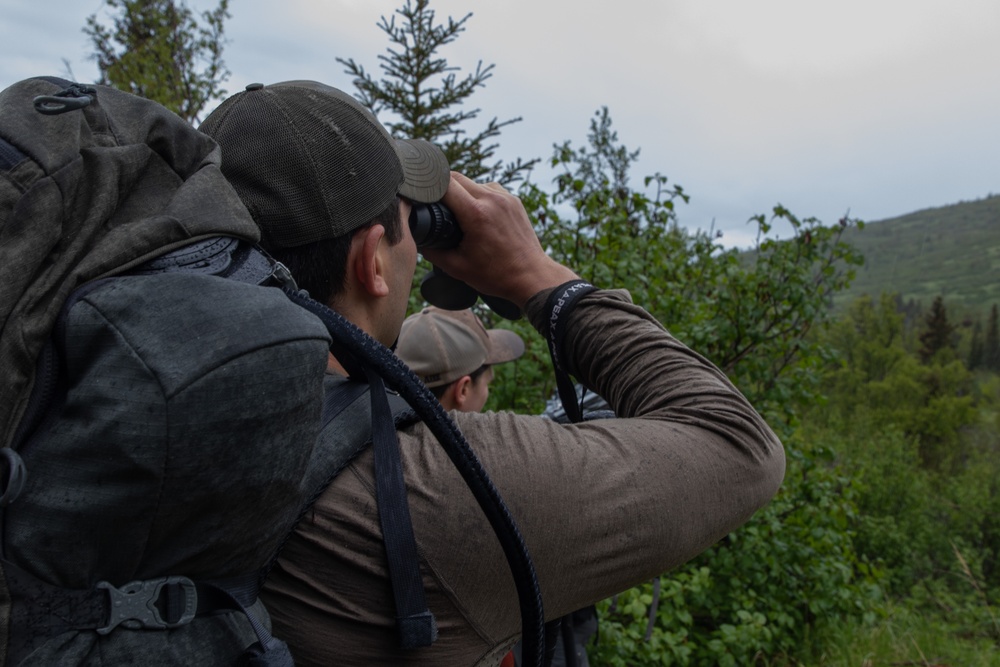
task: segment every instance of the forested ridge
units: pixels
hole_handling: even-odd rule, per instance
[[[985,312],[1000,299],[1000,195],[987,195],[980,199],[955,203],[913,212],[868,224],[863,231],[851,231],[844,237],[864,255],[865,260],[852,285],[837,296],[834,303],[843,306],[862,294],[899,293],[905,301],[911,299],[928,303],[940,295],[953,307],[969,312]]]

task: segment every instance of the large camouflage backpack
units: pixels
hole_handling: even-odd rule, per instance
[[[262,572],[286,536],[316,482],[308,472],[317,434],[329,337],[321,321],[290,301],[278,286],[273,263],[254,247],[259,231],[218,168],[220,155],[214,142],[159,105],[112,89],[41,77],[20,82],[0,92],[0,577],[0,665],[41,664],[289,664],[286,648],[270,636],[267,615],[255,598]]]

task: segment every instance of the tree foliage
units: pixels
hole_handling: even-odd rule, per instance
[[[785,485],[778,497],[747,524],[695,560],[660,578],[662,590],[656,605],[650,584],[639,586],[599,605],[601,624],[599,641],[590,654],[592,663],[620,667],[675,665],[712,667],[768,664],[767,659],[797,655],[807,636],[821,623],[848,616],[873,620],[880,591],[881,571],[859,557],[849,528],[857,517],[854,483],[829,466],[831,451],[797,442],[790,449]],[[647,624],[651,614],[656,623]]]
[[[983,623],[984,619],[997,618],[995,607],[1000,591],[1000,489],[996,419],[1000,380],[994,374],[973,373],[948,350],[926,356],[926,342],[907,340],[900,298],[884,294],[878,301],[867,296],[852,303],[848,312],[824,335],[832,353],[821,384],[827,403],[803,410],[802,438],[825,444],[835,453],[835,465],[842,475],[853,480],[858,513],[851,525],[857,554],[883,571],[886,592],[903,604],[921,610],[944,609],[953,633],[995,641],[1000,638],[1000,626]]]
[[[391,45],[378,59],[384,77],[378,80],[353,58],[337,58],[353,79],[361,102],[378,114],[386,110],[393,116],[382,121],[395,137],[425,139],[441,146],[453,169],[475,179],[483,178],[508,184],[523,178],[537,160],[518,160],[505,164],[496,158],[497,139],[505,127],[520,121],[520,117],[500,121],[494,116],[481,130],[469,132],[468,126],[479,117],[481,109],[463,107],[469,98],[493,76],[494,65],[479,61],[472,72],[460,78],[458,67],[451,66],[439,52],[464,32],[471,12],[457,20],[450,18],[439,24],[428,0],[407,0],[390,18],[383,16],[378,26],[388,37]]]
[[[620,144],[607,107],[592,117],[587,145],[576,149],[567,142],[556,147],[550,164],[559,171],[551,193],[529,182],[519,191],[535,222],[539,237],[552,256],[598,286],[627,288],[636,301],[669,327],[676,335],[722,368],[757,407],[777,425],[793,423],[795,404],[813,397],[815,370],[823,351],[808,334],[828,318],[831,295],[848,284],[861,258],[841,238],[844,230],[861,223],[847,218],[828,228],[813,218],[801,219],[779,205],[770,214],[751,217],[758,230],[756,246],[749,252],[724,247],[712,231],[689,231],[678,224],[675,206],[687,201],[688,193],[659,173],[643,178],[641,188],[632,187],[631,180],[638,152]],[[516,395],[496,405],[518,409],[536,405],[543,396],[525,396],[531,388],[519,383]],[[786,241],[772,238],[773,223],[780,218],[791,226],[795,235]]]
[[[971,371],[984,366],[985,346],[983,339],[981,323],[978,320],[974,323],[967,360],[967,366]]]
[[[1000,325],[997,324],[1000,319],[997,305],[993,304],[991,308],[989,318],[984,346],[983,357],[984,364],[987,369],[996,372],[1000,372]]]
[[[976,422],[972,375],[962,362],[937,350],[927,357],[930,344],[926,336],[921,336],[921,347],[915,354],[907,350],[903,330],[903,317],[896,308],[897,301],[893,295],[883,295],[877,305],[871,297],[862,297],[852,304],[844,318],[831,327],[821,340],[833,352],[825,369],[822,390],[830,403],[816,418],[836,429],[844,429],[847,425],[871,419],[882,428],[891,427],[916,442],[924,464],[932,468],[942,467],[953,458],[963,430]],[[929,319],[940,323],[943,310],[932,310]]]
[[[858,222],[846,219],[826,228],[817,219],[801,219],[779,205],[770,214],[751,217],[760,234],[750,252],[723,247],[716,233],[686,230],[678,222],[676,206],[687,201],[687,193],[660,173],[643,178],[639,188],[631,183],[639,151],[621,145],[606,107],[592,117],[586,146],[556,145],[551,163],[559,173],[550,192],[529,182],[520,191],[546,250],[598,286],[622,287],[681,339],[719,365],[778,429],[790,434],[801,402],[813,399],[827,347],[810,334],[828,321],[831,295],[848,283],[860,258],[840,237]],[[594,653],[596,663],[614,665],[748,665],[758,653],[774,655],[793,649],[816,619],[870,608],[875,572],[858,558],[847,530],[855,511],[849,483],[828,467],[826,454],[789,443],[789,469],[781,495],[742,528],[692,562],[662,577],[661,603],[654,606],[652,584],[637,587],[602,605],[600,642]],[[540,344],[527,360],[496,367],[495,406],[530,411],[553,390],[551,379],[538,386],[523,379],[542,380],[550,364]],[[772,235],[775,219],[787,221],[795,232],[791,239],[777,240]],[[518,324],[527,339],[535,340],[525,324]]]
[[[922,362],[927,363],[942,351],[953,348],[952,338],[956,327],[949,322],[946,308],[942,296],[937,296],[932,303],[931,309],[925,320],[925,327],[919,338],[921,345],[919,353]]]
[[[182,0],[104,0],[111,19],[111,27],[106,26],[96,14],[89,16],[84,31],[92,40],[95,50],[93,56],[99,67],[101,83],[156,101],[191,123],[197,123],[201,113],[209,102],[223,97],[227,93],[221,86],[230,74],[222,59],[224,23],[229,16],[228,7],[229,0],[220,0],[217,8],[200,14],[200,22]]]

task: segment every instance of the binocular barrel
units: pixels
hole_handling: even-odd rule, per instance
[[[410,227],[411,233],[418,248],[452,248],[457,246],[461,240],[462,233],[457,221],[451,211],[439,202],[428,204],[413,204],[408,222]]]

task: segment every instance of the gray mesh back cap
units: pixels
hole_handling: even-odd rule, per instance
[[[222,149],[222,170],[262,230],[264,246],[292,247],[347,234],[376,217],[392,203],[398,194],[422,204],[437,201],[447,192],[450,166],[439,148],[423,140],[394,140],[371,112],[348,93],[314,81],[290,81],[267,86],[252,84],[220,105],[198,128],[216,140]]]

